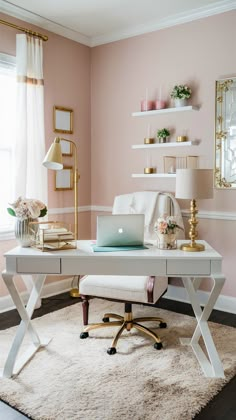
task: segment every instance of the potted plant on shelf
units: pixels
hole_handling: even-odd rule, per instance
[[[179,107],[186,106],[187,104],[187,98],[188,100],[191,96],[191,89],[186,85],[175,85],[172,91],[170,96],[174,99],[175,107]]]
[[[167,138],[170,134],[169,130],[165,128],[161,129],[160,128],[157,132],[157,136],[159,140],[160,143],[165,143]]]

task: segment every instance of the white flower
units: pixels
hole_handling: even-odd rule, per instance
[[[9,205],[12,207],[7,209],[9,213],[10,214],[22,220],[30,218],[34,219],[45,216],[47,212],[47,208],[45,204],[39,200],[35,199],[22,199],[22,197],[19,197],[16,201]]]

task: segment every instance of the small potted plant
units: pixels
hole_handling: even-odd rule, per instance
[[[186,106],[187,102],[187,98],[188,100],[191,96],[191,90],[188,86],[184,85],[175,85],[172,91],[170,96],[174,99],[175,107],[177,107]]]
[[[170,134],[169,130],[165,128],[161,129],[160,128],[157,132],[157,136],[159,140],[160,143],[165,143],[166,141],[166,139]]]

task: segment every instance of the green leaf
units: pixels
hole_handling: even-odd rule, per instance
[[[44,217],[47,213],[47,207],[46,207],[40,211],[40,213],[39,217]]]
[[[15,211],[11,208],[7,208],[8,213],[12,216],[16,216]]]

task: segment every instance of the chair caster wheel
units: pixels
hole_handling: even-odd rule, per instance
[[[161,342],[157,342],[154,344],[154,348],[157,350],[159,350],[163,347]]]
[[[87,338],[89,335],[89,333],[87,332],[83,332],[80,334],[80,338],[83,339]]]
[[[109,317],[105,317],[101,320],[105,323],[108,323],[109,321]]]
[[[110,355],[112,355],[116,353],[116,348],[114,347],[109,348],[107,349],[107,353]]]
[[[161,322],[159,325],[160,328],[167,328],[167,324],[165,322]]]

